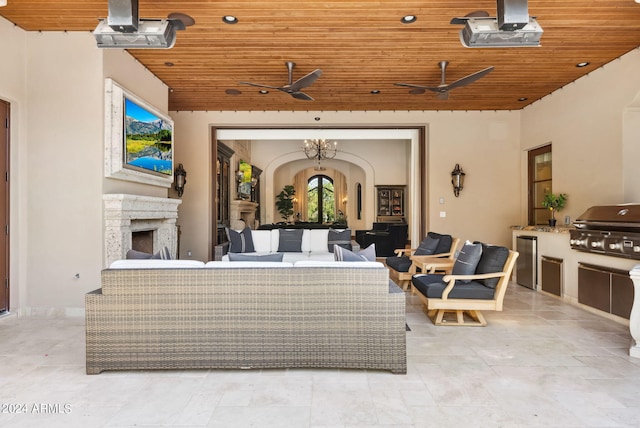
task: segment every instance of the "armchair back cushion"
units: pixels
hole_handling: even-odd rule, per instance
[[[502,271],[509,254],[508,248],[501,246],[497,246],[481,243],[482,247],[482,255],[476,268],[476,274],[482,274],[498,272]],[[494,290],[500,278],[489,278],[487,279],[480,279],[477,281]]]

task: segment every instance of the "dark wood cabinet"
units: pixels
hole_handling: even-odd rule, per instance
[[[578,301],[583,304],[627,319],[629,318],[634,296],[633,282],[629,276],[628,272],[620,270],[599,266],[580,263],[578,269]]]
[[[230,225],[230,194],[232,181],[231,172],[231,157],[235,152],[223,143],[218,141],[216,147],[215,172],[215,182],[213,188],[215,189],[214,208],[213,212],[216,213],[215,224],[215,228],[216,232],[214,245],[221,244],[227,240],[225,228]]]
[[[377,198],[377,222],[404,222],[405,218],[405,186],[392,186],[381,185],[376,186]]]
[[[562,278],[563,260],[546,256],[542,256],[541,263],[541,289],[546,292],[553,294],[557,296],[562,296],[563,291],[562,288]]]

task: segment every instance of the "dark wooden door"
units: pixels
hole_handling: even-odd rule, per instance
[[[0,100],[0,282],[0,312],[9,311],[9,208],[9,111],[9,104]]]

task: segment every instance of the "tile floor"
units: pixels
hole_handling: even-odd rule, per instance
[[[436,327],[427,319],[415,297],[408,296],[407,321],[412,331],[407,332],[408,375],[396,375],[386,372],[350,370],[218,370],[151,372],[108,372],[88,377],[84,371],[84,328],[82,319],[51,320],[0,318],[0,427],[222,427],[298,428],[361,427],[607,427],[640,426],[640,360],[627,356],[631,340],[628,327],[511,283],[502,313],[486,313],[488,327]]]

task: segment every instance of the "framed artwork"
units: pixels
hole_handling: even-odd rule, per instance
[[[165,187],[170,187],[173,181],[173,173],[174,125],[171,118],[121,86],[111,79],[105,79],[105,176],[112,178],[138,182]]]

